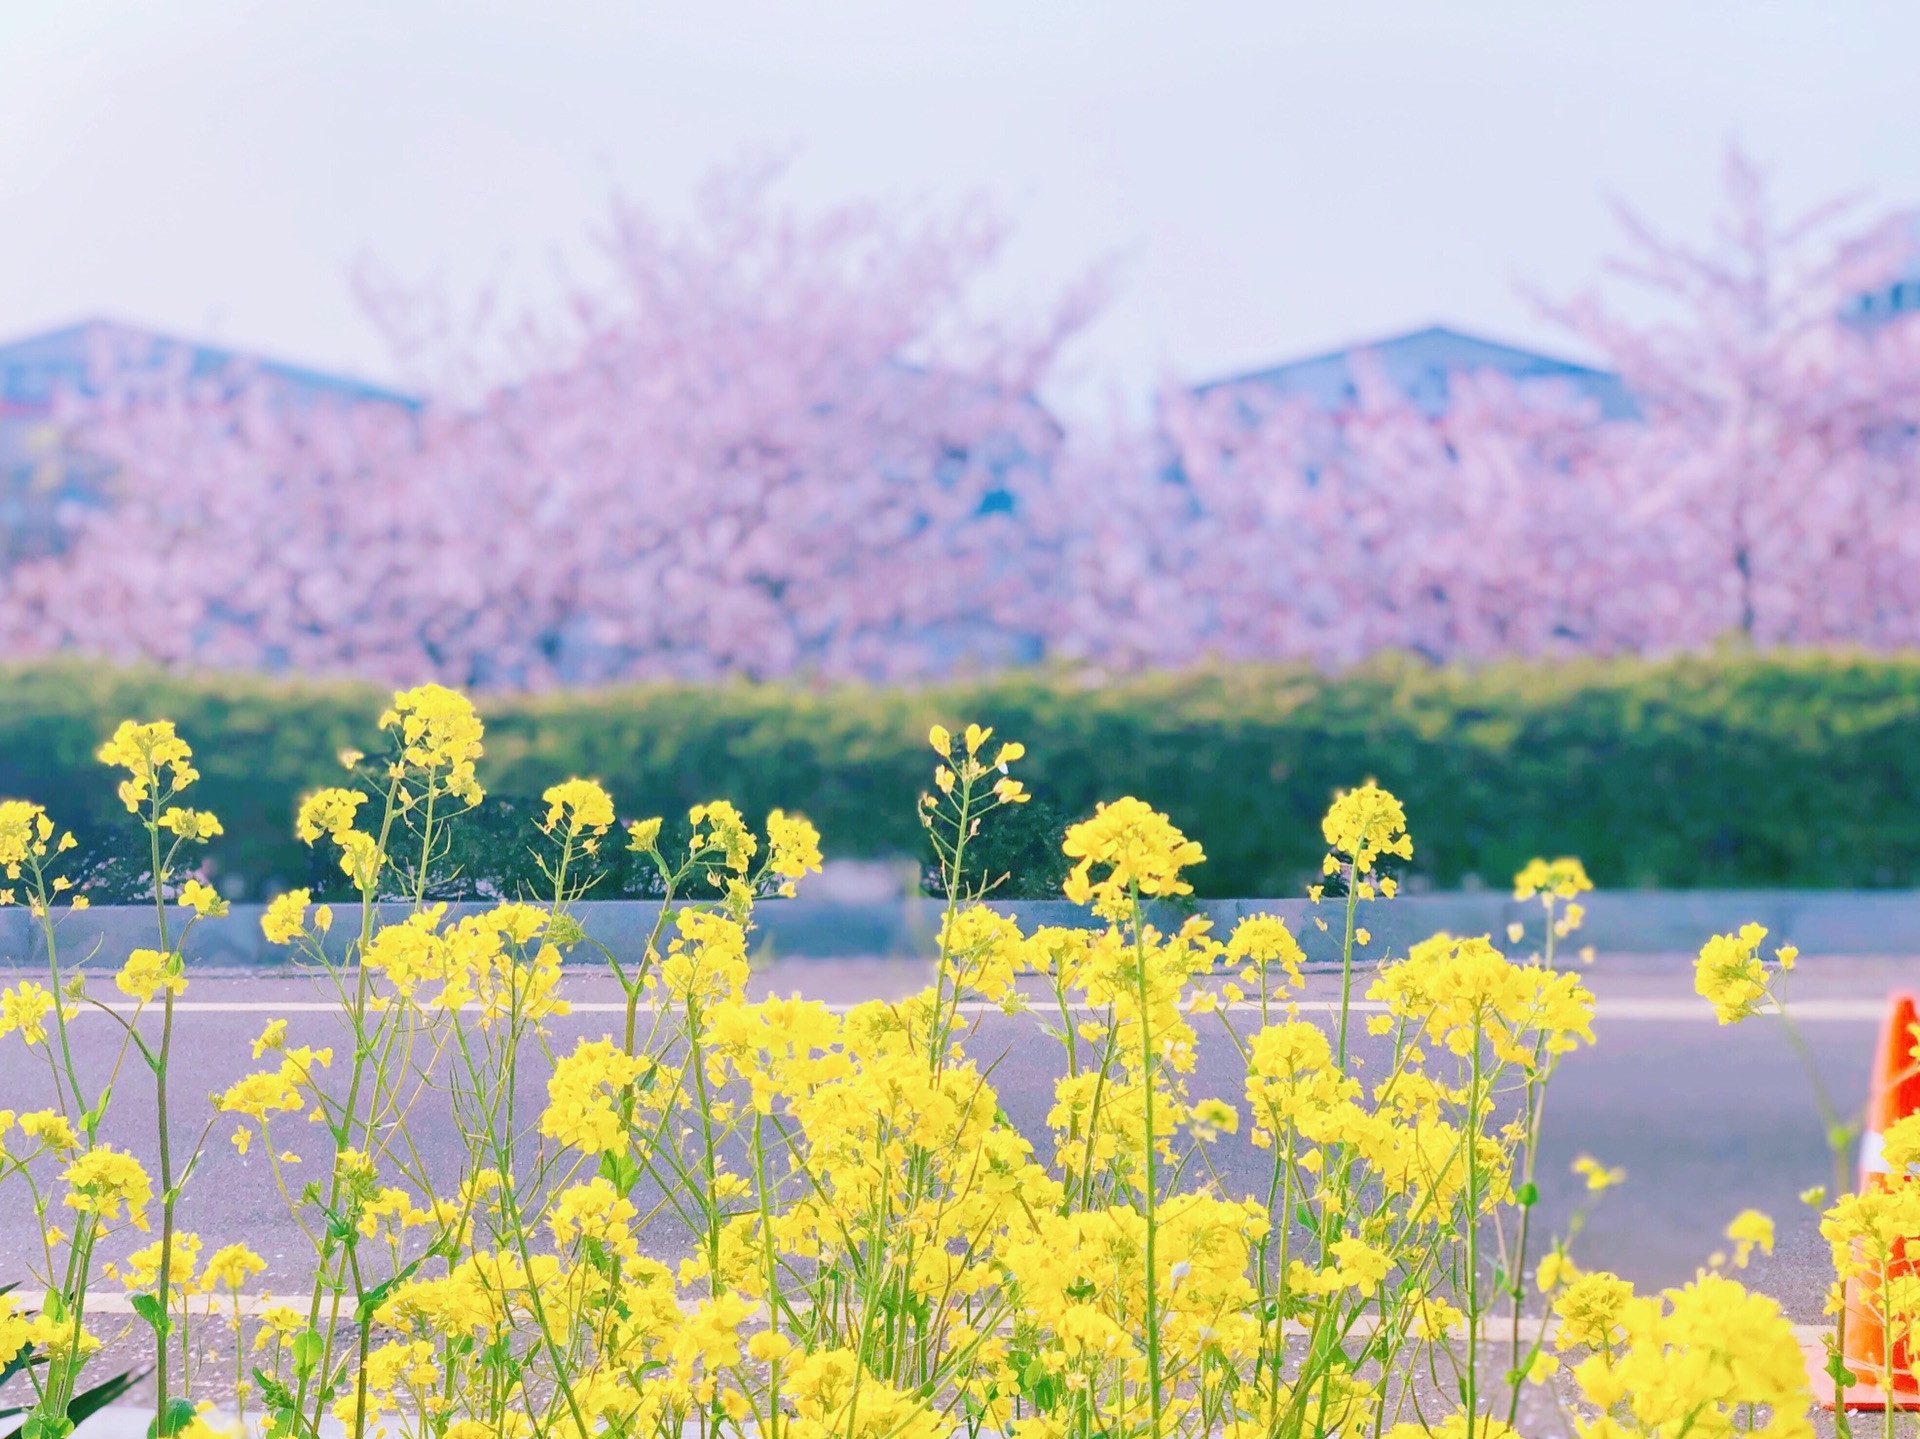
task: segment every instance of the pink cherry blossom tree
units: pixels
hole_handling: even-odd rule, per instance
[[[1697,250],[1666,239],[1623,211],[1632,254],[1614,269],[1665,303],[1624,312],[1591,295],[1554,311],[1610,358],[1635,400],[1637,416],[1606,422],[1591,404],[1545,380],[1513,381],[1490,371],[1451,375],[1449,404],[1437,416],[1389,383],[1364,353],[1355,357],[1357,400],[1336,411],[1264,390],[1258,380],[1162,398],[1161,507],[1182,522],[1140,526],[1130,567],[1178,576],[1192,644],[1231,657],[1307,656],[1337,665],[1381,649],[1408,649],[1440,660],[1514,654],[1648,652],[1700,647],[1731,631],[1763,643],[1848,642],[1884,646],[1920,643],[1913,560],[1920,543],[1920,325],[1863,320],[1859,303],[1910,260],[1907,225],[1890,220],[1853,234],[1834,228],[1846,210],[1832,206],[1787,224],[1774,220],[1755,169],[1736,153],[1727,164],[1727,212],[1712,246]]]
[[[1751,164],[1729,159],[1727,218],[1709,247],[1687,247],[1626,216],[1631,255],[1615,269],[1658,301],[1625,309],[1590,294],[1555,310],[1621,372],[1637,412],[1615,419],[1555,383],[1460,372],[1436,415],[1358,355],[1354,402],[1333,410],[1246,384],[1166,392],[1152,428],[1067,434],[1037,399],[1064,342],[1093,312],[1098,287],[1079,286],[1022,327],[980,318],[970,301],[1003,236],[972,219],[916,224],[864,205],[800,217],[773,202],[767,170],[721,176],[682,229],[616,205],[590,271],[544,307],[444,306],[413,286],[368,285],[374,308],[433,396],[420,409],[291,395],[267,374],[196,375],[104,354],[95,391],[70,402],[77,440],[111,464],[108,489],[70,514],[59,552],[15,563],[0,582],[0,643],[15,655],[67,648],[180,663],[525,687],[654,675],[858,675],[899,679],[1054,655],[1119,666],[1186,664],[1203,655],[1345,664],[1384,648],[1452,658],[1684,650],[1736,631],[1759,643],[1920,644],[1920,325],[1859,304],[1912,262],[1903,223],[1848,230],[1842,209],[1780,223]]]
[[[768,171],[728,174],[706,188],[693,226],[675,231],[620,205],[601,239],[599,277],[570,283],[555,311],[502,323],[488,337],[511,368],[489,375],[462,363],[475,341],[435,354],[430,308],[382,305],[414,357],[466,382],[467,402],[430,402],[423,411],[288,401],[269,381],[224,375],[209,381],[112,366],[76,415],[83,443],[118,466],[115,502],[78,516],[63,554],[15,569],[0,605],[0,633],[13,652],[70,647],[183,662],[529,685],[651,674],[915,674],[1033,657],[1049,628],[1060,536],[1040,523],[1060,428],[1035,398],[1060,344],[1091,311],[1093,292],[1077,289],[1026,329],[975,320],[967,299],[1002,241],[997,228],[969,220],[913,226],[866,206],[801,218],[773,204]]]
[[[1662,236],[1631,212],[1621,211],[1631,250],[1612,269],[1660,305],[1652,318],[1630,318],[1592,293],[1558,310],[1562,317],[1607,355],[1639,402],[1644,418],[1618,460],[1635,530],[1666,534],[1669,550],[1684,554],[1685,605],[1716,631],[1735,630],[1763,643],[1850,642],[1908,646],[1920,639],[1911,564],[1920,544],[1920,455],[1920,329],[1901,316],[1875,317],[1860,305],[1906,271],[1914,258],[1909,221],[1898,217],[1849,231],[1856,207],[1841,201],[1785,221],[1776,216],[1757,167],[1735,150],[1725,164],[1726,206],[1711,244],[1696,248]],[[1622,582],[1633,583],[1643,571],[1627,553]]]
[[[1192,518],[1180,540],[1197,629],[1211,649],[1230,659],[1305,656],[1339,665],[1384,648],[1408,649],[1436,658],[1589,648],[1604,622],[1584,557],[1608,544],[1604,489],[1610,437],[1589,406],[1556,389],[1525,390],[1492,373],[1455,376],[1448,408],[1434,416],[1408,401],[1362,355],[1356,363],[1358,402],[1333,414],[1307,400],[1229,388],[1167,395],[1161,411],[1174,473],[1191,493]]]

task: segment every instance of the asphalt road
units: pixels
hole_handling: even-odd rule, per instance
[[[1604,956],[1588,973],[1600,1001],[1597,1046],[1568,1058],[1554,1084],[1540,1177],[1546,1221],[1557,1232],[1582,1194],[1568,1167],[1583,1152],[1628,1170],[1628,1182],[1602,1196],[1575,1248],[1582,1264],[1612,1268],[1645,1286],[1683,1283],[1720,1243],[1720,1230],[1749,1205],[1774,1215],[1782,1240],[1775,1258],[1756,1261],[1749,1281],[1784,1301],[1796,1321],[1818,1322],[1826,1262],[1814,1218],[1796,1195],[1830,1176],[1818,1110],[1779,1024],[1765,1018],[1724,1029],[1692,994],[1690,971],[1683,956]],[[176,1021],[175,1134],[186,1144],[212,1116],[208,1097],[254,1066],[248,1046],[269,1016],[287,1013],[293,1043],[339,1044],[339,1016],[311,1005],[325,998],[308,979],[195,974]],[[259,1148],[241,1158],[227,1141],[232,1122],[219,1118],[180,1211],[180,1223],[216,1244],[243,1238],[270,1261],[259,1288],[288,1291],[307,1274],[307,1245],[279,1198]],[[1920,983],[1916,961],[1808,958],[1794,976],[1793,995],[1810,1048],[1832,1091],[1850,1112],[1861,1105],[1882,999],[1889,988]],[[1000,1057],[992,1077],[1008,1113],[1030,1135],[1042,1134],[1059,1052],[1031,1017],[984,1016],[968,1048],[983,1059]],[[879,961],[794,961],[759,976],[756,987],[846,1003],[908,992],[927,978],[922,968]],[[153,1168],[153,1104],[146,1071],[135,1064],[122,1075],[106,1127],[107,1138],[133,1149]],[[611,982],[586,972],[567,981],[566,994],[583,1008],[553,1025],[557,1050],[618,1029]],[[25,1188],[16,1181],[0,1186],[0,1280],[22,1279],[37,1232]],[[47,1079],[41,1059],[12,1037],[0,1042],[0,1108],[29,1109],[46,1103]],[[1204,1028],[1194,1093],[1238,1097],[1232,1049]],[[448,1175],[457,1169],[457,1135],[447,1118],[423,1108],[414,1128],[429,1166]],[[100,1076],[118,1045],[112,1022],[92,1014],[75,1027],[82,1066]],[[1230,1188],[1255,1189],[1252,1156],[1223,1174]],[[1309,982],[1310,1000],[1337,994],[1337,984],[1322,975]],[[545,1073],[529,1073],[529,1102],[539,1104]],[[659,1248],[679,1247],[663,1233]]]

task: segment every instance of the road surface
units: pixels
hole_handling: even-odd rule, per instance
[[[1556,1232],[1582,1194],[1568,1167],[1582,1153],[1628,1170],[1628,1182],[1602,1197],[1575,1249],[1583,1266],[1612,1268],[1645,1286],[1683,1283],[1720,1243],[1720,1230],[1741,1208],[1758,1207],[1778,1220],[1781,1246],[1773,1259],[1756,1261],[1749,1281],[1784,1301],[1796,1321],[1818,1322],[1826,1263],[1814,1217],[1796,1197],[1830,1175],[1817,1106],[1778,1022],[1762,1019],[1723,1029],[1691,991],[1690,967],[1682,956],[1604,956],[1587,974],[1600,1000],[1596,1047],[1570,1056],[1553,1085],[1541,1173],[1545,1218]],[[211,1115],[208,1097],[251,1068],[250,1042],[270,1015],[287,1014],[292,1043],[340,1044],[340,1023],[310,979],[194,973],[176,1021],[175,1133],[195,1134]],[[278,1199],[259,1148],[243,1159],[228,1142],[232,1122],[215,1121],[204,1161],[180,1207],[180,1224],[217,1244],[244,1239],[270,1261],[259,1287],[287,1293],[307,1275],[307,1245]],[[1806,959],[1792,979],[1809,1047],[1833,1092],[1851,1113],[1860,1107],[1884,993],[1920,979],[1920,965],[1909,959]],[[1003,1054],[992,1077],[1008,1113],[1030,1135],[1042,1134],[1059,1050],[1029,1016],[985,1015],[968,1048],[983,1059]],[[755,986],[843,1003],[904,994],[927,979],[923,967],[879,961],[791,961],[757,977]],[[585,970],[568,978],[565,992],[582,1008],[553,1025],[556,1050],[618,1029],[617,988]],[[124,1072],[105,1133],[155,1167],[150,1080],[137,1065]],[[37,1232],[22,1185],[0,1185],[0,1278],[27,1281],[25,1262]],[[0,1042],[0,1108],[29,1109],[46,1103],[47,1077],[14,1036]],[[1239,1099],[1232,1050],[1202,1024],[1203,1044],[1193,1092]],[[93,1014],[74,1026],[82,1066],[97,1075],[117,1047],[113,1023]],[[458,1150],[450,1123],[425,1114],[417,1132],[430,1161],[452,1170]],[[1227,1168],[1227,1182],[1252,1191],[1257,1160]],[[1337,996],[1337,979],[1311,978],[1308,999]],[[532,1103],[539,1103],[545,1074],[528,1075]]]

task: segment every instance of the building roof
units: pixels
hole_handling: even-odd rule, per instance
[[[97,319],[0,344],[0,414],[44,414],[61,387],[88,393],[96,365],[107,362],[154,370],[178,365],[193,377],[257,374],[281,383],[294,397],[397,404],[416,409],[421,402],[415,397],[371,383],[162,334],[110,321]]]
[[[1606,418],[1630,418],[1637,410],[1619,377],[1613,373],[1438,326],[1424,329],[1197,385],[1198,394],[1225,387],[1261,386],[1282,394],[1306,397],[1329,411],[1349,408],[1359,400],[1352,361],[1357,354],[1371,354],[1387,380],[1423,410],[1436,415],[1447,408],[1449,374],[1493,370],[1519,381],[1556,381],[1595,401]]]
[[[1881,280],[1856,294],[1843,306],[1842,316],[1852,323],[1869,327],[1909,316],[1920,309],[1920,210],[1894,217],[1894,253],[1886,273]]]

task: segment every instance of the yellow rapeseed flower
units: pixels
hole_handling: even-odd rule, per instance
[[[288,891],[274,898],[261,918],[262,935],[270,942],[276,944],[288,944],[304,932],[306,911],[311,901],[310,889],[302,888]]]
[[[1127,797],[1098,806],[1095,816],[1069,827],[1063,843],[1064,854],[1077,861],[1062,888],[1068,899],[1082,905],[1098,898],[1108,902],[1123,900],[1134,888],[1145,897],[1166,897],[1191,893],[1193,888],[1180,877],[1183,870],[1204,861],[1202,846],[1186,837],[1168,818],[1137,798]],[[1094,865],[1103,866],[1105,875],[1096,882],[1091,877]]]
[[[1283,920],[1274,915],[1252,915],[1240,920],[1227,941],[1225,957],[1230,965],[1249,964],[1263,968],[1278,964],[1283,969],[1292,985],[1302,984],[1302,967],[1305,957],[1299,944]]]
[[[129,720],[121,722],[110,739],[97,751],[97,759],[104,764],[127,769],[130,777],[119,786],[118,795],[130,812],[137,812],[140,806],[164,786],[166,793],[175,793],[190,786],[199,776],[191,764],[192,751],[169,720],[143,724]]]
[[[44,1021],[53,1013],[56,1002],[52,994],[39,984],[27,981],[0,992],[0,1037],[18,1030],[25,1044],[34,1045],[44,1042],[47,1032]]]
[[[217,917],[227,914],[229,907],[228,902],[211,886],[196,879],[190,879],[184,884],[178,897],[178,903],[194,911],[199,918]]]
[[[1413,855],[1403,807],[1396,797],[1370,780],[1356,789],[1339,793],[1322,822],[1324,840],[1335,855],[1345,856],[1357,874],[1369,874],[1380,855],[1394,855],[1407,860]]]
[[[70,1189],[63,1202],[69,1207],[108,1220],[118,1218],[124,1205],[129,1221],[137,1228],[146,1229],[145,1208],[152,1196],[151,1182],[137,1158],[105,1143],[75,1158],[61,1176]]]
[[[1575,1347],[1601,1348],[1613,1341],[1626,1306],[1635,1297],[1632,1284],[1604,1270],[1568,1278],[1551,1305],[1559,1322],[1555,1336],[1556,1347],[1563,1351]]]
[[[202,1274],[201,1289],[209,1292],[216,1287],[223,1287],[232,1292],[239,1292],[250,1277],[265,1271],[267,1267],[265,1260],[243,1243],[234,1243],[217,1250],[208,1260]]]
[[[22,1133],[50,1151],[70,1151],[78,1147],[78,1138],[66,1117],[53,1111],[43,1110],[20,1113],[17,1122]]]
[[[1531,1071],[1536,1065],[1535,1046],[1546,1055],[1566,1054],[1582,1042],[1593,1043],[1594,998],[1576,976],[1510,960],[1483,937],[1458,939],[1442,933],[1411,947],[1407,959],[1384,966],[1368,990],[1369,998],[1386,1003],[1390,1014],[1423,1022],[1435,1039],[1464,1055],[1476,1041],[1487,1043],[1501,1060]]]
[[[1569,900],[1594,888],[1579,858],[1562,857],[1551,861],[1535,857],[1514,877],[1514,900],[1523,902],[1541,894]]]
[[[1730,1223],[1725,1232],[1727,1238],[1735,1242],[1734,1265],[1743,1269],[1749,1262],[1753,1251],[1757,1246],[1763,1254],[1772,1255],[1775,1236],[1774,1224],[1770,1217],[1757,1210],[1745,1209]]]
[[[295,836],[310,846],[324,834],[338,842],[343,842],[343,836],[354,828],[357,811],[368,799],[360,792],[340,787],[327,787],[305,796],[301,801],[295,823]]]
[[[1583,1154],[1575,1158],[1571,1166],[1571,1172],[1583,1178],[1588,1191],[1598,1192],[1624,1182],[1627,1172],[1621,1168],[1608,1168],[1592,1156]]]
[[[187,989],[183,957],[177,953],[167,953],[147,948],[139,948],[131,952],[115,977],[116,988],[143,1003],[151,1001],[159,991],[178,996]]]
[[[1667,1291],[1660,1299],[1632,1299],[1619,1306],[1615,1321],[1624,1334],[1624,1353],[1591,1356],[1573,1368],[1586,1399],[1605,1410],[1621,1405],[1642,1433],[1731,1434],[1741,1418],[1760,1408],[1771,1412],[1762,1432],[1776,1439],[1810,1439],[1814,1432],[1808,1413],[1811,1405],[1805,1361],[1788,1320],[1773,1299],[1749,1292],[1732,1279],[1709,1274],[1680,1289]]]
[[[165,810],[159,817],[159,825],[179,838],[204,843],[222,834],[223,828],[218,818],[210,812],[174,806]]]
[[[1722,1025],[1738,1023],[1756,1014],[1771,997],[1767,973],[1758,951],[1768,932],[1765,927],[1751,922],[1735,934],[1712,936],[1701,949],[1695,965],[1695,986],[1697,994],[1709,1001]]]
[[[540,1120],[540,1132],[566,1146],[591,1154],[611,1153],[624,1147],[624,1131],[617,1106],[619,1095],[649,1067],[647,1062],[628,1055],[609,1040],[581,1040],[572,1052],[557,1061],[548,1082],[548,1105]]]
[[[47,850],[47,838],[53,828],[41,806],[22,800],[0,800],[0,864],[10,879],[19,879],[21,865],[31,857],[45,857]]]
[[[792,883],[810,872],[819,872],[823,862],[817,829],[802,815],[790,815],[780,809],[774,809],[767,816],[767,832],[769,848],[768,869],[788,882],[787,891],[791,893]]]
[[[1542,1294],[1550,1293],[1578,1278],[1581,1272],[1564,1251],[1556,1249],[1543,1256],[1536,1268],[1535,1285]]]
[[[548,807],[542,827],[549,834],[557,832],[564,836],[598,838],[615,822],[613,800],[598,783],[589,779],[574,778],[547,788],[541,797]]]
[[[434,683],[395,693],[393,707],[380,718],[380,728],[398,730],[402,765],[423,777],[431,788],[453,795],[471,805],[477,805],[485,794],[475,778],[475,766],[483,753],[483,724],[470,701],[457,692]]]
[[[718,850],[722,866],[735,874],[745,876],[759,843],[738,811],[729,801],[719,800],[691,807],[689,821],[693,829],[688,852],[696,855]]]

